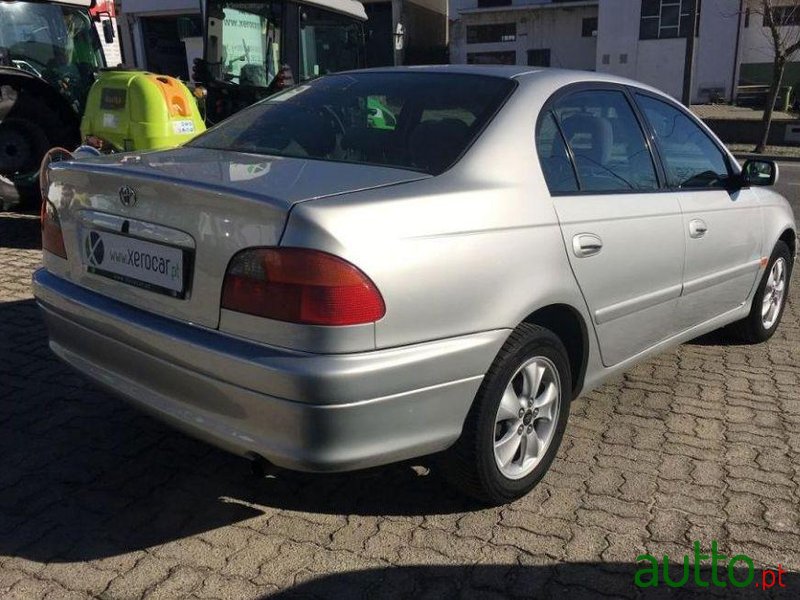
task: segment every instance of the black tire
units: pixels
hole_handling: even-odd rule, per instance
[[[6,107],[7,113],[0,125],[0,209],[20,208],[25,209],[39,209],[41,197],[38,175],[41,162],[46,152],[53,146],[75,147],[80,143],[79,120],[68,108],[49,104],[31,89],[22,89],[13,95],[12,107]]]
[[[7,210],[14,208],[33,208],[40,200],[40,190],[38,178],[39,167],[44,155],[50,147],[50,140],[42,127],[30,118],[11,118],[0,123],[0,209]]]
[[[793,262],[793,258],[787,244],[779,240],[776,245],[754,296],[750,312],[747,317],[731,325],[729,331],[737,340],[750,344],[762,343],[770,339],[779,326],[788,298]],[[762,307],[768,282],[772,268],[779,259],[783,259],[787,268],[784,294],[777,318],[770,328],[765,327],[762,317]]]
[[[568,418],[572,389],[570,365],[567,353],[561,340],[551,331],[538,325],[521,324],[509,337],[486,374],[466,419],[462,433],[456,444],[441,455],[439,463],[444,477],[459,490],[485,504],[494,505],[504,504],[524,496],[542,479],[557,453]],[[555,366],[560,384],[560,406],[552,438],[543,456],[530,473],[518,479],[506,477],[500,470],[495,459],[494,447],[496,431],[496,418],[503,394],[520,367],[534,357],[543,357]]]

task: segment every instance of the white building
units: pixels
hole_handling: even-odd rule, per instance
[[[764,26],[763,16],[745,9],[741,32],[741,49],[740,84],[764,84],[769,83],[772,71],[773,55],[772,41],[769,28]],[[786,25],[782,29],[782,33],[788,43],[800,40],[800,8],[796,8],[788,16],[784,15]],[[800,83],[800,52],[787,66],[784,75],[784,84],[793,86],[797,91]]]
[[[450,57],[452,63],[508,63],[585,69],[613,73],[651,84],[678,98],[682,97],[689,17],[689,1],[684,0],[451,0],[451,34]],[[706,102],[716,99],[733,100],[738,85],[770,83],[772,56],[768,27],[764,27],[763,17],[747,10],[749,0],[701,0],[699,12],[693,72],[692,102]],[[800,62],[787,66],[785,84],[800,85]],[[789,37],[800,38],[800,12],[798,8],[797,21]],[[778,6],[789,2],[776,1]]]
[[[596,60],[598,12],[598,0],[551,1],[547,0],[451,0],[450,63],[524,64],[579,69],[594,69]]]
[[[599,25],[596,70],[613,73],[653,85],[677,98],[682,97],[686,46],[686,33],[689,29],[689,2],[677,0],[601,0],[599,8]],[[699,35],[696,39],[693,84],[693,102],[705,102],[717,97],[730,99],[735,87],[738,69],[737,50],[741,0],[702,0],[699,16]]]

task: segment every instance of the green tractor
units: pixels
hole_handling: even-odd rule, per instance
[[[97,18],[90,13],[95,0],[61,0],[54,2],[0,0],[0,210],[21,206],[34,207],[39,200],[38,172],[43,157],[50,148],[57,146],[76,148],[81,142],[80,123],[88,94],[98,71],[106,65],[100,40],[94,25]],[[113,22],[106,18],[102,21],[104,38],[110,43],[114,38]]]

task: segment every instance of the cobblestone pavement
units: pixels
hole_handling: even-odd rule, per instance
[[[707,552],[715,539],[724,555],[747,554],[759,569],[781,565],[786,569],[784,597],[798,597],[800,561],[800,287],[797,280],[782,326],[773,340],[761,346],[729,346],[721,335],[711,335],[664,354],[576,401],[560,456],[540,486],[527,497],[507,507],[485,510],[453,494],[423,462],[340,476],[281,475],[261,481],[251,477],[245,462],[173,431],[94,387],[55,359],[47,349],[43,324],[30,295],[29,278],[40,259],[36,218],[0,215],[0,598],[255,598],[259,597],[432,598],[557,597],[568,589],[573,597],[635,596],[633,560],[642,552],[679,561],[697,539]],[[732,590],[690,586],[683,593],[721,595]],[[731,596],[768,597],[752,586]],[[740,580],[747,574],[746,568],[733,571]]]

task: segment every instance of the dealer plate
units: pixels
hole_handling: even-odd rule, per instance
[[[89,272],[114,279],[124,283],[181,298],[185,296],[185,280],[184,273],[185,253],[183,249],[107,232],[94,230],[86,230],[83,235],[83,245],[84,261]]]

